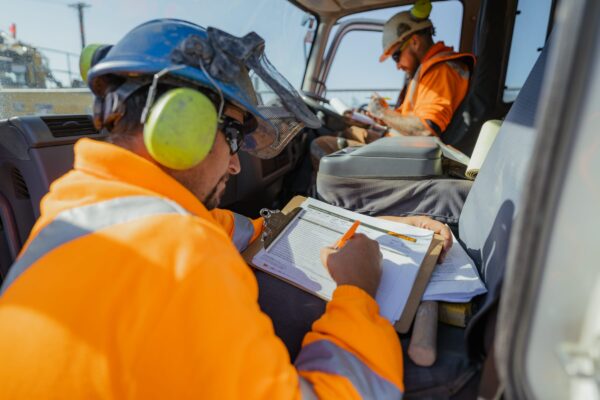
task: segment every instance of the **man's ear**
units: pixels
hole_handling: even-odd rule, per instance
[[[410,38],[410,46],[416,51],[420,50],[423,44],[420,36],[415,34]]]

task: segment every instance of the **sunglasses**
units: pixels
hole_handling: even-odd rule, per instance
[[[227,116],[223,116],[222,120],[219,124],[219,128],[224,134],[227,142],[230,148],[230,155],[233,155],[239,152],[239,151],[242,146],[244,132],[244,128],[243,124],[236,120]]]
[[[395,63],[398,63],[400,59],[401,54],[408,45],[411,37],[410,37],[405,40],[405,41],[391,56]]]

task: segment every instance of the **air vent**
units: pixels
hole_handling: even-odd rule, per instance
[[[16,197],[22,199],[29,199],[30,195],[27,186],[23,177],[19,170],[16,168],[11,168],[11,175],[14,188]]]
[[[73,137],[93,135],[98,133],[94,126],[90,116],[82,115],[76,116],[45,116],[41,118],[45,123],[54,137],[60,138],[65,137]]]

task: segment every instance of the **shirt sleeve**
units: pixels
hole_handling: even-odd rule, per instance
[[[178,283],[176,289],[164,302],[164,309],[145,339],[134,375],[141,382],[140,399],[146,394],[156,397],[184,398],[257,399],[285,399],[316,398],[325,399],[358,398],[397,399],[402,397],[402,354],[399,341],[391,324],[379,316],[377,303],[362,290],[347,285],[337,288],[323,316],[314,323],[313,330],[305,337],[301,351],[293,365],[282,341],[275,335],[271,321],[257,306],[258,289],[254,276],[231,245],[222,240],[210,244],[210,248],[200,249],[197,243],[193,252],[180,251],[177,262],[185,264],[193,263],[192,272]]]
[[[243,252],[248,246],[248,245],[258,238],[262,231],[263,227],[263,218],[252,219],[229,210],[219,209],[215,209],[210,211],[213,217],[224,230],[234,243],[239,252]]]
[[[301,377],[309,381],[319,398],[341,398],[344,391],[356,391],[358,398],[395,399],[401,398],[404,390],[402,352],[399,340],[393,326],[385,319],[379,315],[379,307],[373,298],[359,288],[352,286],[341,286],[335,290],[332,301],[328,304],[324,315],[313,324],[312,331],[307,334],[303,342],[303,346],[295,363]]]
[[[429,120],[439,127],[440,131],[444,132],[449,124],[453,115],[465,96],[468,88],[468,79],[464,79],[456,68],[462,68],[445,62],[433,66],[419,81],[415,100],[413,113],[422,121],[423,125],[434,132],[427,120]]]

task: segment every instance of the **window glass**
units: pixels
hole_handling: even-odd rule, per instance
[[[517,96],[529,73],[533,67],[545,42],[550,16],[552,0],[519,0],[509,57],[503,100],[507,103],[513,102]]]
[[[0,16],[0,118],[28,114],[81,113],[90,111],[91,97],[80,77],[78,64],[82,43],[78,10],[74,1],[62,0],[22,0],[3,3],[2,12]],[[254,30],[266,40],[266,52],[271,62],[296,88],[300,87],[306,63],[305,52],[309,51],[310,33],[317,27],[314,19],[288,1],[258,0],[254,1],[238,0],[208,1],[190,0],[87,0],[82,8],[84,34],[86,43],[102,43],[113,44],[134,27],[148,20],[159,18],[179,18],[205,26],[214,26],[239,36]],[[259,84],[258,91],[268,90]]]
[[[395,103],[400,90],[404,82],[404,72],[397,70],[394,62],[389,59],[382,63],[378,62],[382,51],[382,32],[361,31],[357,30],[348,33],[342,38],[332,64],[326,83],[327,88],[326,95],[330,98],[335,97],[340,99],[350,106],[356,107],[367,102],[372,92],[376,91],[383,96],[389,98],[391,103]],[[462,2],[454,1],[435,2],[430,17],[436,30],[435,41],[444,41],[446,45],[453,46],[456,51],[459,47],[463,9]],[[363,18],[380,20],[382,24],[396,13],[410,9],[410,5],[360,13],[340,19],[338,24],[359,18]]]

